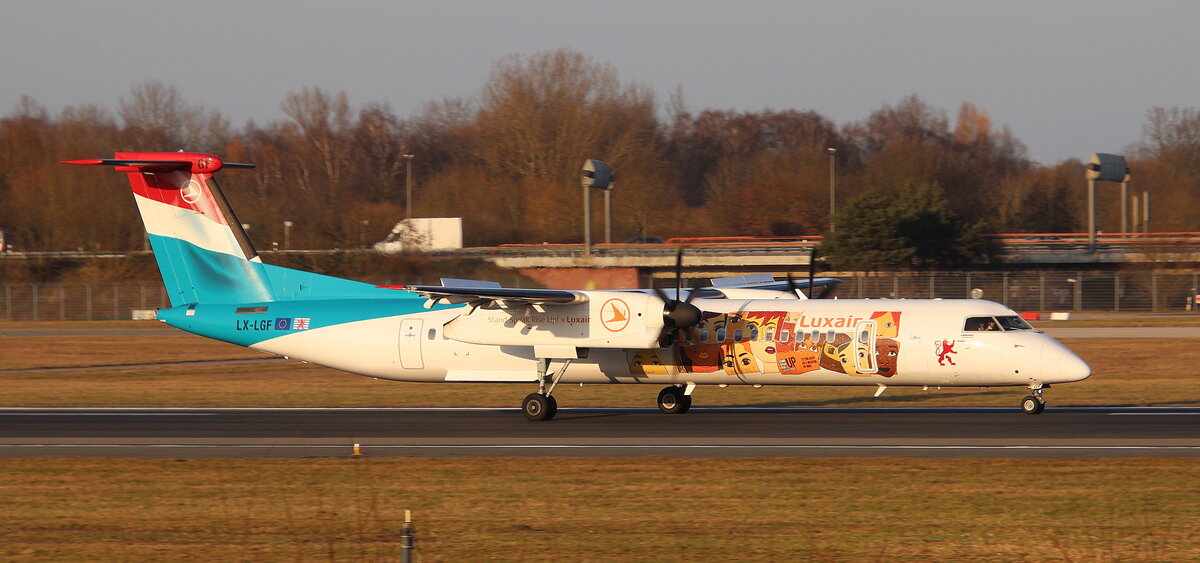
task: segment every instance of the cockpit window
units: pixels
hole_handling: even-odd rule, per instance
[[[966,319],[963,331],[968,332],[1001,331],[1001,327],[997,322],[995,318],[989,316],[987,317],[970,317]]]
[[[1013,316],[1001,316],[997,317],[997,320],[1005,331],[1029,330],[1033,330],[1033,327],[1020,317],[1015,315]]]
[[[1033,330],[1032,326],[1018,316],[981,317],[971,317],[967,319],[964,325],[964,332],[970,332],[1011,331]]]

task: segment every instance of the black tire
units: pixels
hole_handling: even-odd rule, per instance
[[[659,411],[665,414],[681,414],[687,411],[691,405],[691,397],[684,395],[683,389],[675,386],[668,386],[660,391],[657,401]]]
[[[557,407],[555,398],[538,393],[531,393],[524,398],[522,406],[522,413],[527,420],[534,421],[540,421],[552,419],[556,413]]]
[[[1033,395],[1030,395],[1023,398],[1021,402],[1021,410],[1026,414],[1034,415],[1039,414],[1045,409],[1045,403],[1037,397]]]

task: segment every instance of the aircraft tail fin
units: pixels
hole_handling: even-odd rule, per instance
[[[149,153],[126,152],[115,154],[113,159],[89,159],[63,162],[78,165],[108,165],[126,173],[164,281],[172,306],[203,302],[210,303],[260,302],[276,301],[276,296],[261,260],[214,178],[213,173],[223,168],[254,168],[252,164],[225,163],[219,157],[197,153]]]

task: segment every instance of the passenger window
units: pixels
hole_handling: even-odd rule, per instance
[[[436,329],[429,329],[427,335],[427,339],[430,340],[434,340],[436,337]]]
[[[757,341],[759,336],[759,332],[757,327],[752,325],[748,330],[749,336],[749,340],[753,341]]]
[[[734,334],[734,341],[739,343],[742,342],[743,338],[743,330],[741,329],[735,329]]]
[[[716,342],[725,342],[727,334],[725,328],[718,328],[716,332]]]
[[[779,341],[785,343],[790,341],[790,332],[786,329],[782,329],[780,333]]]

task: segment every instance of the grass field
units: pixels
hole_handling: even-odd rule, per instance
[[[498,458],[478,459],[373,458],[272,460],[0,459],[0,560],[394,560],[404,509],[415,512],[420,561],[505,560],[790,560],[1179,561],[1200,559],[1200,465],[1193,459],[832,459]],[[0,374],[3,406],[515,406],[529,385],[432,385],[379,381],[294,362],[281,361],[249,366],[184,366]],[[1090,380],[1049,390],[1051,405],[1200,405],[1200,347],[1187,340],[1067,340],[1096,370]],[[145,323],[78,323],[84,328],[145,329],[132,336],[77,333],[67,337],[23,333],[0,337],[0,369],[253,357],[260,354]],[[774,387],[758,388],[698,389],[696,405],[883,406],[1017,405],[1022,389],[889,390],[880,400],[871,398],[873,388]],[[651,406],[658,386],[593,385],[556,390],[562,406]],[[0,327],[78,329],[76,324],[42,324]]]
[[[0,459],[0,558],[12,559],[91,560],[378,560],[396,556],[403,510],[412,509],[419,537],[419,560],[792,560],[1179,561],[1200,559],[1200,467],[1192,460],[941,460],[890,458],[850,460],[794,459],[404,459],[323,459],[297,460],[212,460]]]

